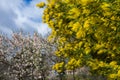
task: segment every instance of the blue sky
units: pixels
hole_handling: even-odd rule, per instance
[[[42,24],[42,19],[43,9],[40,9],[36,7],[36,4],[42,1],[42,2],[46,0],[1,0],[0,3],[0,32],[2,32],[9,35],[13,32],[11,31],[16,31],[20,29],[22,29],[27,32],[32,33],[35,31],[37,31],[39,33],[43,35],[44,34],[45,34],[49,31],[51,30],[48,28],[47,24],[43,23]]]
[[[27,4],[29,4],[32,3],[30,2],[34,0],[25,0],[23,1]]]

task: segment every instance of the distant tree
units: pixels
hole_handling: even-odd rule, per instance
[[[8,41],[8,38],[4,35],[0,34],[0,80],[8,80],[9,79],[7,73],[8,73],[8,69],[10,65],[9,59],[10,57],[9,58],[11,51],[12,53],[12,47],[11,49],[10,45]]]
[[[5,76],[6,77],[7,75],[7,79],[6,80],[38,80],[45,80],[49,76],[51,71],[52,71],[51,68],[53,64],[54,59],[53,55],[53,51],[52,47],[53,45],[47,41],[47,40],[37,33],[33,33],[35,34],[32,36],[28,34],[24,35],[24,34],[20,32],[21,33],[13,33],[11,39],[6,36],[1,35],[0,38],[0,54],[1,54],[0,58],[0,62],[2,66],[0,66],[1,71],[0,72],[1,73],[0,76],[1,78]],[[5,65],[6,67],[3,66]]]

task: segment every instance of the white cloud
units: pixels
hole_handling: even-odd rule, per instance
[[[46,24],[41,23],[40,26],[41,27],[40,29],[38,25],[37,29],[40,34],[42,30],[43,31],[45,32],[41,33],[43,34],[41,35],[46,34],[51,31],[48,27],[48,25]]]
[[[0,19],[0,29],[3,29],[7,31],[8,33],[10,31],[8,30],[8,31],[6,29],[9,29],[13,30],[17,28],[18,29],[22,29],[26,31],[33,32],[33,31],[37,31],[42,34],[43,34],[47,33],[47,29],[48,31],[50,30],[47,26],[47,25],[41,22],[42,12],[43,14],[43,9],[40,9],[36,7],[36,4],[41,1],[46,1],[44,0],[33,0],[29,3],[31,4],[25,4],[24,0],[1,0],[0,5],[0,15],[2,15]],[[3,26],[7,27],[4,29],[4,27]]]

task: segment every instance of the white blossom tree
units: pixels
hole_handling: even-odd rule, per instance
[[[4,72],[0,71],[2,73],[4,73],[5,77],[7,74],[7,78],[10,80],[44,80],[49,76],[51,69],[51,67],[55,60],[53,53],[53,44],[50,43],[46,40],[47,39],[42,37],[38,34],[36,33],[35,32],[33,36],[29,35],[30,34],[24,35],[24,34],[20,32],[21,33],[13,33],[12,38],[10,39],[5,36],[1,35],[0,36],[0,65],[3,65],[3,64],[8,67],[6,67],[6,71],[0,66],[0,69],[3,69],[3,71]],[[2,74],[1,76],[3,76]]]

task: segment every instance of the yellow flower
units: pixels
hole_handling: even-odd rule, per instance
[[[105,2],[103,2],[101,6],[102,9],[106,11],[107,10],[109,10],[110,4]]]
[[[81,0],[81,4],[84,6],[93,1],[94,0]]]
[[[115,16],[113,16],[112,15],[111,20],[115,20]]]
[[[70,64],[76,63],[75,62],[76,60],[74,58],[70,60]]]
[[[97,40],[101,39],[101,37],[99,33],[97,31],[94,35],[96,39],[99,39]]]
[[[46,8],[44,11],[44,13],[46,13],[50,12],[49,9]]]
[[[101,54],[103,54],[106,50],[105,49],[101,49],[96,53]]]
[[[109,78],[113,78],[111,79],[116,78],[117,75],[115,74],[111,74],[110,73]]]
[[[60,7],[59,6],[61,5],[57,4],[55,6],[56,9]]]
[[[62,25],[63,21],[61,18],[58,23],[58,27],[60,27]]]
[[[115,32],[117,28],[114,26],[110,28],[113,29]]]
[[[62,0],[66,2],[66,3],[70,3],[72,1],[68,0]]]
[[[89,66],[93,67],[92,68],[92,70],[95,70],[99,68],[99,66],[98,66],[96,61],[94,62],[89,62]]]
[[[76,63],[77,66],[80,66],[81,61],[79,59]]]
[[[61,41],[59,42],[65,42],[66,40],[66,38],[65,37],[61,37],[59,40]]]
[[[65,52],[64,57],[68,57],[68,54],[66,53]]]
[[[102,21],[107,22],[107,20],[103,18],[101,18]]]
[[[52,21],[53,20],[49,21],[49,26],[52,27],[54,26],[54,22]]]
[[[55,55],[60,56],[61,56],[60,52],[59,51],[55,51]]]
[[[111,66],[116,66],[117,64],[117,62],[115,61],[113,61],[111,62],[110,63]]]
[[[117,49],[117,46],[113,46],[113,50]]]
[[[52,10],[51,12],[50,10],[49,15],[52,16],[53,14]]]
[[[61,68],[64,64],[64,62],[59,63],[60,65]]]
[[[100,67],[104,67],[106,65],[101,61],[99,64]]]
[[[117,74],[119,77],[120,75],[120,69]]]
[[[45,16],[46,23],[49,23],[50,17],[49,13],[48,15],[47,13]]]
[[[67,17],[69,18],[78,18],[80,14],[80,10],[77,8],[73,8],[67,13],[71,15]]]
[[[89,41],[88,43],[87,41],[84,45],[84,47],[89,47],[90,45]]]
[[[115,54],[113,53],[112,52],[111,57],[115,57]]]
[[[103,45],[105,44],[96,44],[95,49],[97,50],[105,46]]]
[[[58,73],[62,72],[62,70],[57,70]]]
[[[85,33],[84,29],[80,29],[76,34],[76,38],[78,38],[78,39],[82,37],[85,37]]]
[[[88,48],[85,48],[85,53],[88,54],[91,52],[91,51],[90,47],[86,47]]]
[[[74,24],[72,20],[69,24],[69,27],[73,27],[73,23]]]
[[[57,72],[61,72],[64,64],[64,62],[59,62],[61,63],[55,63],[57,64],[53,65],[52,69],[57,70]]]
[[[88,9],[84,9],[83,12],[85,14],[89,14],[90,12],[90,10]]]
[[[113,13],[107,11],[103,13],[105,17],[106,16],[111,16],[112,14]]]
[[[57,70],[58,70],[59,66],[59,64],[57,63],[54,65],[53,65],[52,69]]]
[[[84,28],[89,29],[89,20],[86,20],[84,23]]]
[[[54,6],[55,6],[55,0],[50,0],[48,5],[50,9],[51,8]]]
[[[80,24],[81,23],[77,22],[73,24],[73,28],[72,29],[73,31],[77,31],[80,26]]]
[[[80,56],[81,59],[83,57],[83,53],[81,53]]]
[[[83,42],[81,40],[78,44],[79,49],[83,44]]]
[[[40,8],[42,8],[46,5],[45,4],[44,2],[41,2],[36,5],[36,6]]]

